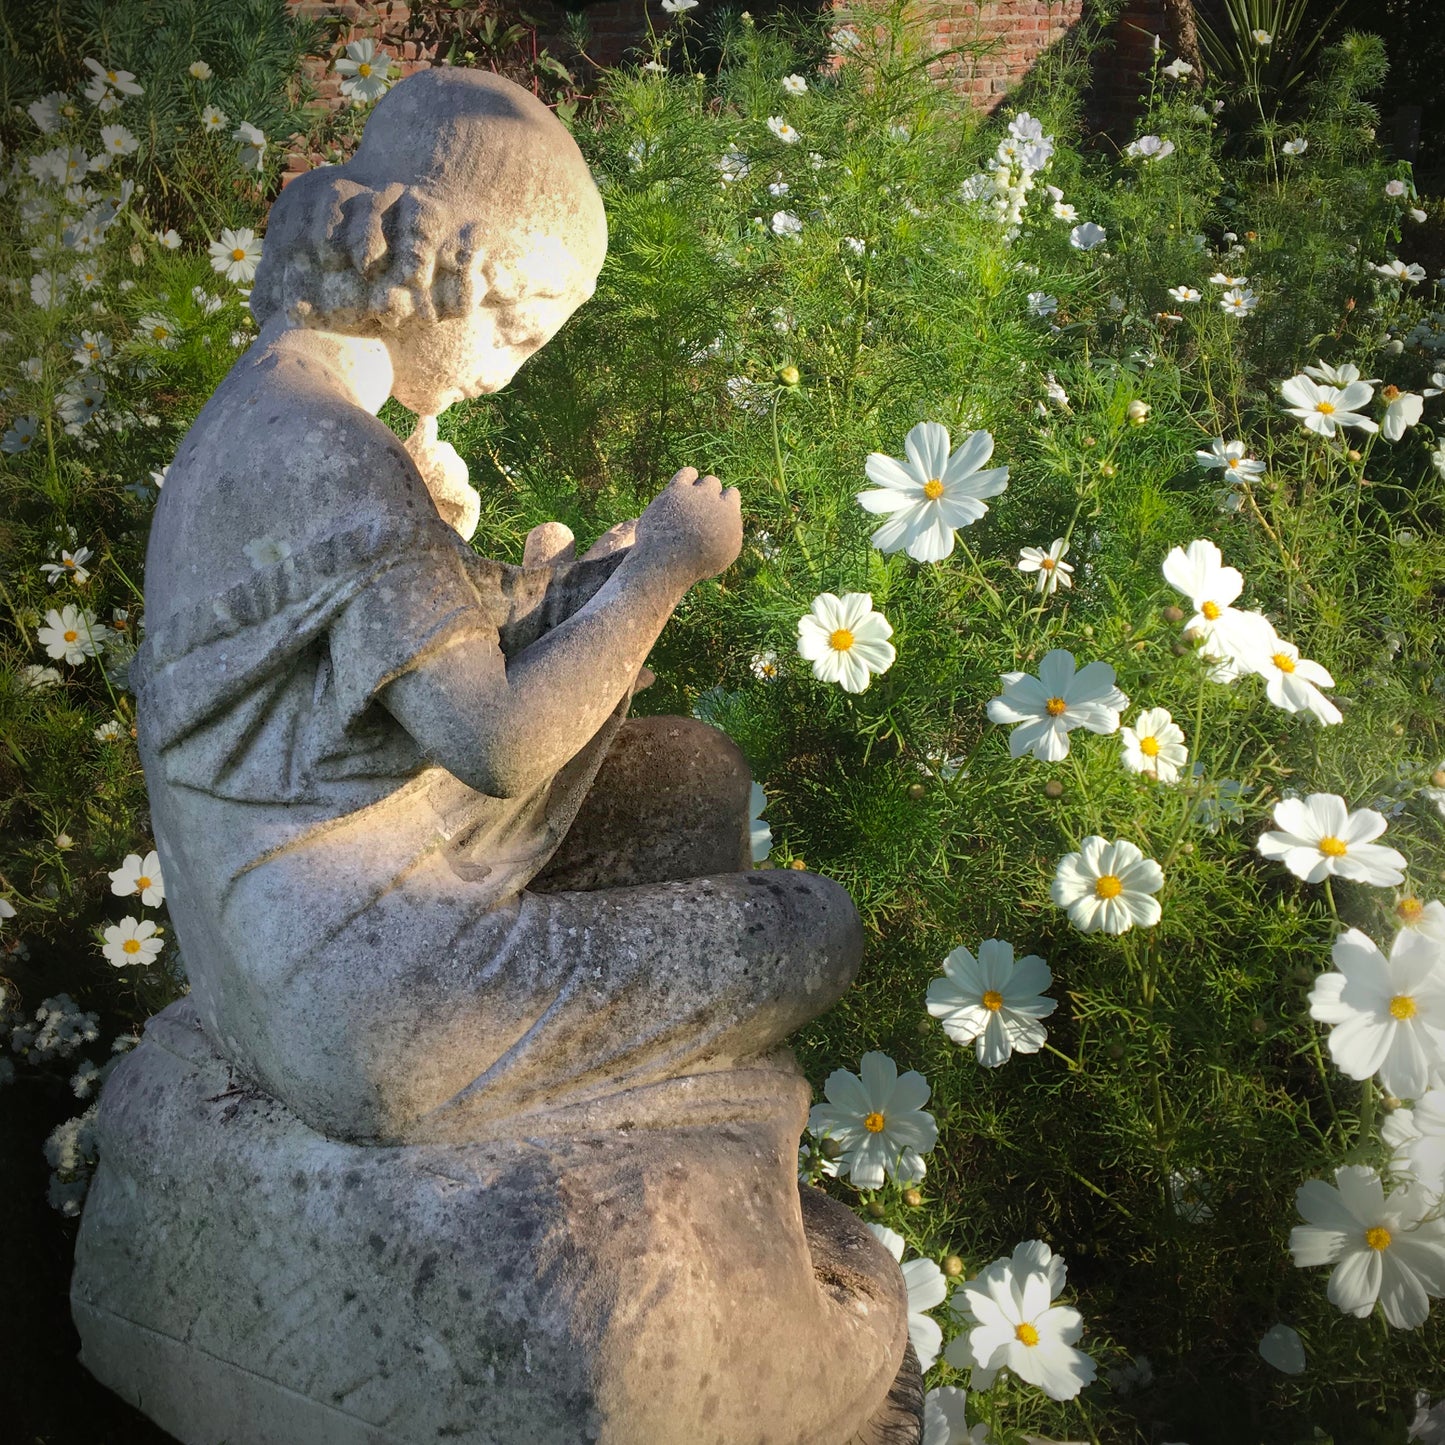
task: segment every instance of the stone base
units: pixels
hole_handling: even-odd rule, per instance
[[[144,1042],[111,1076],[101,1104],[101,1161],[82,1220],[71,1299],[86,1368],[187,1445],[579,1445],[916,1445],[922,1391],[906,1364],[906,1297],[896,1264],[850,1211],[795,1182],[796,1142],[806,1090],[789,1099],[790,1076],[775,1070],[767,1084],[780,1106],[692,1127],[619,1129],[448,1146],[364,1147],[331,1140],[306,1128],[273,1099],[242,1086],[203,1036],[185,1001],[152,1020]]]

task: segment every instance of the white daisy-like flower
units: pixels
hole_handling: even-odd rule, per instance
[[[987,716],[998,725],[1015,725],[1010,737],[1010,755],[1016,758],[1030,752],[1041,761],[1056,762],[1069,755],[1068,733],[1077,726],[1102,735],[1118,731],[1120,713],[1130,701],[1117,687],[1115,669],[1102,661],[1091,662],[1076,672],[1074,655],[1063,649],[1054,649],[1041,660],[1038,677],[1018,671],[1002,674],[1003,693],[988,703]]]
[[[102,364],[111,358],[113,351],[113,345],[109,338],[102,332],[82,330],[77,337],[72,338],[72,358],[83,370]]]
[[[1069,550],[1069,544],[1064,538],[1055,538],[1047,549],[1032,547],[1020,548],[1020,558],[1016,565],[1017,570],[1026,574],[1036,574],[1035,590],[1044,597],[1051,596],[1057,588],[1072,588],[1073,566],[1063,560]]]
[[[803,228],[802,220],[794,213],[786,211],[778,211],[773,214],[770,224],[772,232],[779,237],[796,241],[800,239]]]
[[[1131,158],[1141,159],[1145,161],[1164,158],[1173,153],[1175,148],[1173,142],[1156,135],[1145,135],[1130,143],[1124,149],[1124,154]]]
[[[1027,293],[1027,304],[1030,314],[1036,317],[1042,318],[1052,315],[1057,312],[1059,303],[1057,297],[1041,291]]]
[[[1204,468],[1222,470],[1227,477],[1234,481],[1254,481],[1265,474],[1265,464],[1248,456],[1245,444],[1241,441],[1227,441],[1220,438],[1212,441],[1208,450],[1196,450],[1195,455],[1198,462]]]
[[[37,664],[31,664],[22,668],[20,676],[23,685],[32,690],[39,691],[60,685],[64,679],[57,669]]]
[[[152,312],[142,316],[136,324],[136,335],[148,343],[169,350],[179,345],[178,329],[170,319],[158,313]]]
[[[201,59],[197,59],[188,65],[188,73],[194,80],[203,81],[211,79],[213,75],[212,69],[207,62]]]
[[[376,45],[373,39],[367,38],[347,43],[344,54],[335,61],[335,69],[342,78],[339,91],[356,105],[367,104],[379,98],[389,87],[391,64],[390,56]]]
[[[1066,391],[1056,378],[1052,372],[1047,374],[1045,385],[1045,395],[1050,403],[1062,409],[1069,409],[1070,399]]]
[[[921,1369],[926,1372],[936,1360],[942,1347],[942,1329],[926,1312],[943,1303],[948,1293],[947,1281],[941,1269],[932,1259],[918,1258],[905,1262],[903,1258],[906,1242],[900,1234],[882,1224],[871,1223],[867,1226],[900,1265],[907,1291],[908,1337],[918,1357]]]
[[[1196,1224],[1205,1222],[1213,1217],[1213,1209],[1206,1192],[1203,1172],[1196,1168],[1171,1171],[1168,1177],[1168,1198],[1174,1213],[1187,1223]]]
[[[873,675],[886,672],[897,656],[889,640],[893,630],[884,615],[873,611],[871,593],[848,593],[841,597],[825,592],[814,599],[811,611],[797,622],[799,656],[812,663],[814,675],[820,681],[838,683],[846,692],[861,693],[867,689]]]
[[[1265,679],[1267,696],[1274,705],[1289,713],[1310,712],[1322,725],[1335,725],[1343,720],[1339,710],[1319,689],[1334,686],[1332,675],[1319,663],[1302,657],[1295,645],[1275,636],[1271,642],[1243,655],[1240,661],[1245,670]]]
[[[1341,428],[1352,427],[1369,433],[1378,430],[1376,423],[1359,410],[1373,398],[1373,387],[1361,380],[1353,380],[1342,386],[1322,385],[1307,375],[1301,374],[1290,378],[1281,384],[1281,392],[1290,414],[1299,418],[1307,429],[1323,437],[1333,437]]]
[[[71,104],[70,96],[66,93],[57,91],[48,93],[25,108],[40,131],[45,134],[52,134],[60,128]]]
[[[1417,1328],[1428,1318],[1430,1298],[1445,1295],[1445,1221],[1423,1219],[1430,1203],[1424,1190],[1408,1187],[1394,1190],[1387,1198],[1375,1169],[1351,1164],[1337,1169],[1334,1185],[1311,1179],[1296,1192],[1297,1208],[1307,1223],[1291,1230],[1290,1247],[1296,1267],[1334,1265],[1327,1289],[1328,1299],[1345,1313],[1364,1319],[1380,1304],[1387,1322],[1395,1328]]]
[[[123,157],[134,153],[139,147],[139,140],[122,125],[109,125],[101,128],[100,134],[102,145],[101,155],[108,159],[117,156]]]
[[[1377,1075],[1386,1092],[1405,1098],[1418,1098],[1428,1090],[1432,1076],[1445,1064],[1445,948],[1415,931],[1399,929],[1388,957],[1362,932],[1350,927],[1333,944],[1332,957],[1336,969],[1317,978],[1310,994],[1310,1016],[1332,1027],[1327,1041],[1333,1062],[1349,1077],[1360,1081]]]
[[[1308,147],[1308,140],[1304,137],[1296,137],[1283,143],[1282,148],[1283,153],[1290,156],[1298,156],[1304,154]]]
[[[1253,291],[1247,288],[1231,288],[1226,290],[1220,301],[1220,308],[1228,314],[1239,316],[1248,315],[1258,305],[1258,298]]]
[[[1122,762],[1127,771],[1149,775],[1164,784],[1175,783],[1189,756],[1183,733],[1165,708],[1142,709],[1131,726],[1122,727],[1120,733],[1123,746]]]
[[[18,455],[28,450],[38,436],[40,429],[40,419],[32,414],[16,418],[0,439],[0,451],[8,455]]]
[[[824,1091],[827,1102],[812,1107],[808,1126],[811,1134],[832,1137],[843,1150],[838,1160],[840,1174],[847,1175],[859,1189],[879,1189],[887,1176],[903,1184],[923,1179],[927,1169],[922,1156],[934,1147],[938,1130],[932,1115],[923,1109],[931,1090],[922,1075],[912,1070],[900,1076],[893,1060],[880,1052],[870,1051],[861,1058],[859,1076],[839,1068],[829,1075]]]
[[[262,243],[251,228],[228,229],[223,227],[218,240],[210,243],[209,248],[212,268],[230,282],[248,284],[253,281],[262,252]]]
[[[1074,1346],[1083,1333],[1083,1320],[1076,1309],[1051,1303],[1057,1292],[1051,1251],[1039,1241],[1030,1241],[1015,1250],[1013,1257],[996,1261],[955,1292],[955,1305],[962,1303],[974,1325],[968,1330],[966,1353],[976,1369],[987,1372],[989,1380],[1000,1368],[1008,1369],[1055,1400],[1071,1400],[1096,1377],[1095,1361]],[[950,1364],[959,1355],[950,1344]]]
[[[1306,1354],[1298,1332],[1283,1323],[1272,1326],[1261,1339],[1258,1348],[1259,1355],[1269,1364],[1282,1373],[1289,1375],[1303,1374],[1307,1366]]]
[[[781,86],[785,93],[791,96],[796,96],[805,93],[808,88],[806,79],[797,73],[785,76],[781,82]]]
[[[164,883],[157,851],[151,850],[143,857],[135,852],[127,855],[120,867],[109,872],[112,893],[118,896],[140,895],[141,903],[147,907],[157,907],[165,900]]]
[[[80,377],[72,379],[55,398],[56,411],[63,421],[76,428],[82,427],[100,410],[106,395],[105,381],[95,372],[86,372]]]
[[[800,135],[782,116],[772,116],[767,119],[767,126],[777,139],[786,144],[797,144],[801,139]]]
[[[1427,274],[1424,268],[1417,263],[1405,263],[1393,257],[1382,263],[1373,265],[1372,269],[1383,276],[1407,284],[1415,284],[1425,279]]]
[[[775,682],[781,675],[777,651],[773,649],[765,649],[754,654],[750,661],[750,669],[757,680],[765,682]]]
[[[954,949],[943,962],[943,977],[932,980],[927,989],[927,1012],[940,1020],[945,1033],[959,1045],[974,1044],[977,1061],[985,1067],[999,1067],[1015,1052],[1036,1053],[1048,1037],[1040,1020],[1054,1013],[1057,1001],[1043,996],[1053,977],[1044,960],[1034,954],[1015,961],[1012,944],[990,938],[980,944],[977,958],[964,945]]]
[[[1372,842],[1386,830],[1387,820],[1372,808],[1350,811],[1340,795],[1319,792],[1302,799],[1284,799],[1275,806],[1272,814],[1278,830],[1265,832],[1258,841],[1257,850],[1266,858],[1283,862],[1292,874],[1310,884],[1335,876],[1384,888],[1403,883],[1406,860],[1397,850]]]
[[[1057,199],[1051,206],[1051,214],[1057,219],[1071,223],[1078,221],[1078,212],[1074,205]]]
[[[1138,925],[1148,927],[1158,923],[1162,909],[1154,895],[1163,886],[1164,874],[1157,861],[1147,858],[1135,844],[1121,839],[1111,842],[1096,834],[1084,839],[1078,852],[1068,853],[1060,862],[1050,889],[1054,904],[1067,909],[1072,923],[1083,932],[1103,932],[1119,935]]]
[[[1405,895],[1397,900],[1394,911],[1401,928],[1416,931],[1440,944],[1445,946],[1445,903],[1438,901],[1425,902],[1413,896]]]
[[[1216,664],[1210,675],[1217,681],[1227,683],[1243,673],[1243,659],[1264,650],[1274,638],[1274,628],[1261,614],[1232,607],[1243,588],[1243,578],[1236,568],[1224,566],[1218,546],[1207,539],[1196,539],[1185,548],[1173,547],[1161,567],[1166,581],[1189,600],[1194,612],[1183,624],[1183,633],[1199,641],[1201,657]]]
[[[62,550],[59,561],[42,564],[41,571],[53,585],[67,578],[76,584],[82,586],[88,581],[91,574],[84,565],[93,555],[91,549],[79,546],[74,552]]]
[[[987,1422],[980,1422],[971,1427],[967,1424],[966,1413],[967,1391],[956,1386],[941,1386],[929,1391],[924,1398],[923,1431],[920,1445],[987,1445],[990,1437]]]
[[[160,953],[164,944],[157,925],[152,920],[139,920],[128,915],[117,924],[106,928],[103,934],[104,942],[102,951],[107,961],[116,967],[153,964]]]
[[[1200,302],[1203,294],[1196,289],[1185,285],[1168,288],[1168,293],[1173,300],[1180,304],[1192,304]]]
[[[83,63],[103,85],[126,97],[143,95],[143,89],[135,80],[133,73],[123,70],[107,68],[95,59],[87,58]]]
[[[1362,374],[1355,364],[1347,362],[1336,365],[1317,360],[1316,364],[1303,366],[1303,374],[1331,387],[1343,388],[1362,379]],[[1365,379],[1367,385],[1373,386],[1378,384],[1378,380]]]
[[[871,535],[871,545],[886,553],[904,550],[917,562],[938,562],[952,554],[956,530],[978,520],[989,510],[983,498],[997,495],[1007,488],[1008,467],[982,469],[993,453],[993,436],[985,430],[974,431],[951,453],[949,430],[936,422],[923,422],[911,429],[904,441],[906,460],[901,461],[878,452],[869,455],[864,470],[877,489],[857,493],[856,501],[873,514],[890,514],[889,519]]]
[[[103,644],[97,629],[97,618],[92,612],[67,605],[63,609],[48,609],[44,624],[37,629],[37,640],[45,649],[50,658],[77,665],[87,657],[99,655]]]
[[[1176,80],[1181,80],[1194,72],[1195,67],[1181,58],[1177,58],[1162,68],[1162,73]]]
[[[1380,427],[1381,434],[1387,441],[1396,442],[1402,438],[1407,430],[1420,422],[1423,412],[1424,398],[1420,395],[1401,391],[1397,386],[1389,385],[1381,389],[1380,398],[1387,405]]]
[[[1101,245],[1107,240],[1107,232],[1103,227],[1093,222],[1085,222],[1075,226],[1070,232],[1069,239],[1071,246],[1082,251],[1092,250]]]
[[[248,122],[241,122],[232,134],[232,139],[238,143],[240,148],[238,158],[243,168],[260,172],[264,167],[264,157],[268,144],[267,138],[259,128]]]
[[[200,118],[203,131],[208,132],[215,132],[223,130],[229,125],[229,118],[226,113],[214,104],[207,104],[201,111]]]
[[[1271,33],[1259,28],[1251,30],[1251,35],[1257,45],[1262,47],[1266,47],[1272,44],[1273,37]]]
[[[749,822],[751,858],[754,864],[765,861],[772,851],[773,843],[770,825],[762,816],[770,802],[765,791],[755,780],[751,785],[749,804]]]
[[[96,727],[93,732],[93,736],[97,741],[106,742],[118,741],[124,737],[125,733],[123,726],[119,721],[112,719]]]
[[[1214,274],[1209,279],[1211,284],[1217,285],[1228,288],[1243,288],[1247,283],[1249,277],[1242,275],[1235,275],[1220,271]]]
[[[1387,1115],[1381,1127],[1381,1138],[1392,1149],[1391,1171],[1416,1184],[1436,1201],[1445,1196],[1445,1089],[1437,1085],[1415,1099],[1413,1106],[1397,1108]]]

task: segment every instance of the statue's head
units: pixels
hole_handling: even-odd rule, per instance
[[[379,101],[351,160],[304,174],[291,183],[273,205],[250,303],[259,323],[283,315],[292,325],[384,339],[393,359],[396,398],[414,411],[433,416],[457,399],[498,390],[592,293],[607,249],[603,205],[584,158],[566,128],[530,92],[489,72],[437,67],[404,79]]]

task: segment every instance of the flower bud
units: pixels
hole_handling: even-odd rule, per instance
[[[923,1203],[923,1196],[917,1188],[909,1188],[903,1191],[902,1197],[904,1204],[911,1208],[921,1207]]]
[[[1142,426],[1147,420],[1151,409],[1149,404],[1136,398],[1129,403],[1126,412],[1127,418],[1131,425]]]
[[[1180,607],[1171,604],[1163,609],[1162,614],[1164,620],[1172,624],[1177,624],[1183,622],[1186,615]]]
[[[909,785],[906,791],[909,798],[916,801],[925,797],[927,791],[925,785],[920,782],[914,782]]]
[[[943,1260],[942,1269],[946,1277],[957,1278],[963,1274],[965,1266],[963,1260],[958,1255],[949,1255]]]
[[[1349,448],[1346,453],[1348,460],[1353,463],[1359,463],[1362,459],[1362,453],[1357,449]]]
[[[1099,470],[1102,476],[1106,478],[1111,478],[1116,475],[1117,469],[1113,463],[1108,461],[1100,462]]]
[[[882,1218],[885,1214],[885,1207],[881,1201],[875,1199],[869,1201],[866,1207],[868,1214],[874,1218]]]
[[[1062,797],[1064,791],[1063,784],[1059,781],[1055,779],[1050,779],[1044,785],[1044,792],[1046,797],[1056,800]]]
[[[800,373],[796,365],[788,364],[779,368],[777,374],[781,383],[788,387],[795,387],[799,385],[800,379]]]
[[[818,1148],[819,1152],[825,1160],[832,1162],[841,1158],[844,1152],[844,1147],[839,1141],[831,1137],[825,1137],[820,1141]]]

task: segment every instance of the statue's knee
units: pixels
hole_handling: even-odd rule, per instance
[[[752,780],[749,765],[739,747],[723,733],[698,719],[669,716],[631,718],[620,733],[613,752],[621,751],[637,777],[653,790],[688,798],[694,806],[705,803],[725,813],[746,813]]]

